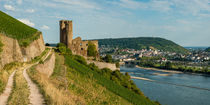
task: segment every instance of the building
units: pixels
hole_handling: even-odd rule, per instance
[[[60,23],[60,43],[64,43],[67,47],[71,49],[73,54],[75,54],[87,57],[88,42],[89,42],[90,41],[83,41],[81,38],[82,37],[78,37],[74,39],[73,38],[73,26],[72,21],[66,20],[61,20]],[[95,44],[97,53],[98,51],[98,42],[97,40],[93,40],[91,41],[90,42],[94,44]]]

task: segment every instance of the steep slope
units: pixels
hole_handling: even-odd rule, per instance
[[[43,38],[41,32],[29,26],[28,26],[14,18],[0,11],[0,59],[1,57],[0,64],[0,69],[4,67],[4,65],[8,64],[12,62],[19,62],[28,61],[39,55],[44,51],[45,47]]]
[[[181,53],[186,53],[189,51],[187,50],[181,46],[169,40],[163,39],[164,38],[152,37],[137,37],[135,38],[123,38],[107,39],[98,39],[99,43],[99,46],[105,45],[113,47],[125,48],[138,49],[143,49],[152,47],[156,49],[165,51]]]
[[[38,30],[31,27],[23,23],[12,17],[1,11],[0,12],[0,33],[1,33],[5,35],[14,39],[17,39],[20,45],[22,46],[26,46],[31,43],[34,39],[35,40],[39,38],[40,31],[39,33]]]
[[[157,104],[148,99],[139,91],[131,91],[134,87],[134,83],[133,86],[128,86],[131,88],[126,88],[123,86],[130,83],[128,81],[122,84],[122,82],[115,82],[114,80],[125,79],[125,75],[124,77],[123,74],[118,74],[121,72],[116,72],[117,76],[114,76],[115,72],[95,68],[92,64],[88,65],[82,59],[78,59],[75,55],[63,55],[59,53],[55,53],[55,62],[50,62],[55,63],[55,67],[52,75],[50,76],[42,71],[38,66],[45,64],[52,59],[54,59],[53,56],[49,56],[46,61],[35,66],[28,70],[28,73],[31,79],[39,86],[40,90],[43,95],[45,99],[46,104],[53,105],[51,104],[68,105],[79,105],[77,104],[83,105],[87,104],[88,105],[154,105]],[[108,77],[111,76],[113,77]]]

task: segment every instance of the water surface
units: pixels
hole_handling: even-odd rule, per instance
[[[158,100],[161,104],[166,105],[210,105],[210,76],[207,75],[183,73],[175,74],[164,72],[151,70],[147,70],[138,68],[130,68],[123,66],[121,68],[121,72],[128,72],[131,76],[147,78],[148,79],[154,80],[153,82],[149,81],[141,80],[137,79],[133,79],[136,84],[146,96],[153,100]]]

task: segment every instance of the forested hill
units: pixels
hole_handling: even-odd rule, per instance
[[[208,52],[210,52],[210,47],[209,47],[205,50]]]
[[[177,44],[169,40],[163,39],[164,38],[152,37],[137,37],[135,38],[123,38],[107,39],[98,39],[99,43],[99,46],[103,45],[107,45],[113,47],[126,48],[135,49],[139,49],[152,48],[165,51],[181,53],[187,53],[188,51],[188,50]]]

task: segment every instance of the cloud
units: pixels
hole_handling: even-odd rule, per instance
[[[17,0],[17,4],[21,5],[22,4],[22,0]]]
[[[148,2],[143,2],[132,0],[121,0],[117,2],[115,1],[111,3],[117,5],[118,5],[125,8],[136,9],[146,9],[160,11],[167,11],[171,10],[170,6],[171,4],[170,2],[166,0],[165,1],[161,0],[163,1],[159,0],[152,0]]]
[[[210,14],[210,0],[190,0],[190,3],[189,0],[150,0],[146,2],[134,0],[120,0],[118,1],[114,1],[110,2],[111,4],[120,6],[120,7],[132,9],[142,9],[153,10],[161,12],[165,12],[172,11],[177,13],[186,14],[191,14],[195,16],[210,16],[206,14]]]
[[[44,25],[40,28],[44,30],[49,30],[51,28],[49,26],[45,25]]]
[[[74,6],[78,8],[79,6],[79,8],[94,9],[100,9],[100,7],[94,2],[89,1],[85,0],[54,0],[55,2],[60,3],[67,5],[69,5]]]
[[[34,23],[27,19],[17,19],[27,25],[30,25],[28,26],[34,27],[36,25]]]
[[[4,7],[6,10],[15,11],[15,8],[13,6],[9,5],[4,5]]]
[[[25,0],[28,2],[32,3],[36,5],[48,7],[56,9],[62,9],[78,11],[96,10],[100,10],[101,9],[99,4],[90,0],[49,0],[51,1],[43,0],[45,1],[41,0],[36,0],[30,1],[32,0]]]
[[[34,13],[36,11],[33,9],[27,9],[26,12],[30,13]]]

